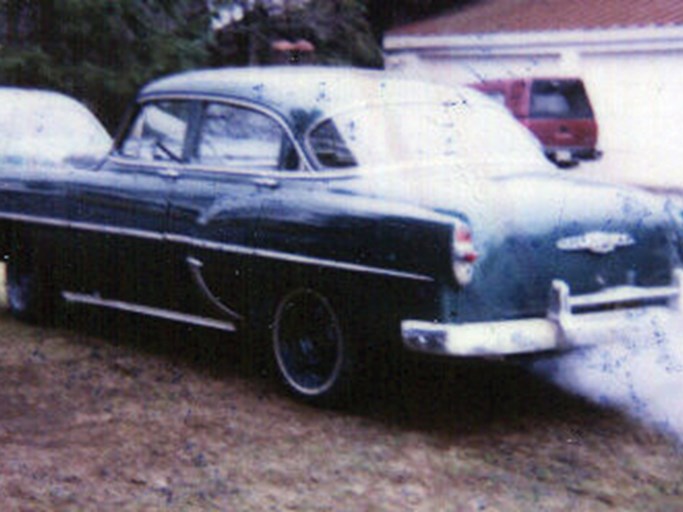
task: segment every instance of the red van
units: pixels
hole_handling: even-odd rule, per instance
[[[570,164],[578,159],[593,159],[600,156],[597,146],[598,134],[598,125],[585,87],[581,78],[513,78],[482,81],[471,86],[503,103],[521,123],[525,125],[540,141],[548,158],[559,164]]]

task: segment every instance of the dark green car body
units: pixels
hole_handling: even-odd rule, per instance
[[[540,151],[520,134],[524,158],[502,147],[491,156],[490,138],[504,141],[519,127],[502,109],[475,93],[392,78],[380,72],[310,68],[193,71],[156,81],[142,90],[110,154],[96,166],[7,167],[0,176],[0,221],[4,253],[8,254],[9,305],[18,316],[35,320],[50,313],[55,299],[121,310],[246,334],[240,340],[252,350],[270,353],[286,387],[302,398],[326,404],[346,394],[365,360],[379,351],[411,350],[454,356],[506,355],[568,349],[583,343],[572,329],[589,317],[590,331],[613,335],[612,325],[637,321],[637,315],[678,315],[678,213],[668,202],[641,191],[580,180],[547,167]],[[411,124],[391,123],[391,115],[410,116],[412,110],[428,112],[413,133],[440,148],[438,155],[393,131]],[[408,145],[416,155],[384,162],[384,154],[402,154]],[[480,138],[488,152],[476,153]]]

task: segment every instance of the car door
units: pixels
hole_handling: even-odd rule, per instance
[[[168,225],[168,202],[170,189],[186,158],[186,146],[195,103],[184,99],[149,100],[140,106],[127,131],[103,165],[95,170],[74,170],[69,187],[71,228],[77,233],[72,268],[72,287],[66,294],[67,299],[147,313],[150,307],[165,309],[169,307],[169,291],[174,285],[173,262],[168,253],[165,236]]]
[[[208,100],[202,102],[197,131],[194,135],[188,164],[173,183],[170,197],[168,237],[179,266],[178,276],[193,281],[193,288],[176,288],[177,308],[199,317],[212,318],[234,324],[247,315],[248,296],[254,291],[250,286],[249,270],[255,256],[254,245],[263,197],[278,191],[280,173],[298,170],[301,159],[286,124],[274,114],[256,105],[236,100]]]

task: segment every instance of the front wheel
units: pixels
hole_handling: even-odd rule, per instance
[[[353,352],[346,335],[342,320],[330,301],[322,294],[311,289],[303,288],[289,293],[280,300],[275,312],[272,335],[272,347],[277,371],[288,390],[299,398],[314,404],[324,406],[340,405],[347,402],[351,395],[353,379]]]

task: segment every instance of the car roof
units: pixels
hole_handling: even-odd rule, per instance
[[[187,95],[198,94],[245,100],[273,108],[294,124],[307,125],[316,119],[357,104],[384,102],[412,102],[431,96],[458,102],[473,100],[474,92],[460,88],[443,86],[394,76],[384,71],[342,67],[269,66],[244,68],[224,68],[190,71],[159,79],[145,86],[138,97],[142,100],[150,97],[182,94]]]
[[[70,155],[104,155],[110,148],[112,141],[111,137],[105,128],[93,113],[83,104],[74,98],[59,92],[40,89],[0,86],[0,158],[18,158],[57,162]]]
[[[6,86],[0,86],[0,100],[5,104],[14,108],[30,109],[40,106],[62,107],[80,111],[84,111],[91,112],[81,102],[72,97],[57,91],[43,89]]]

